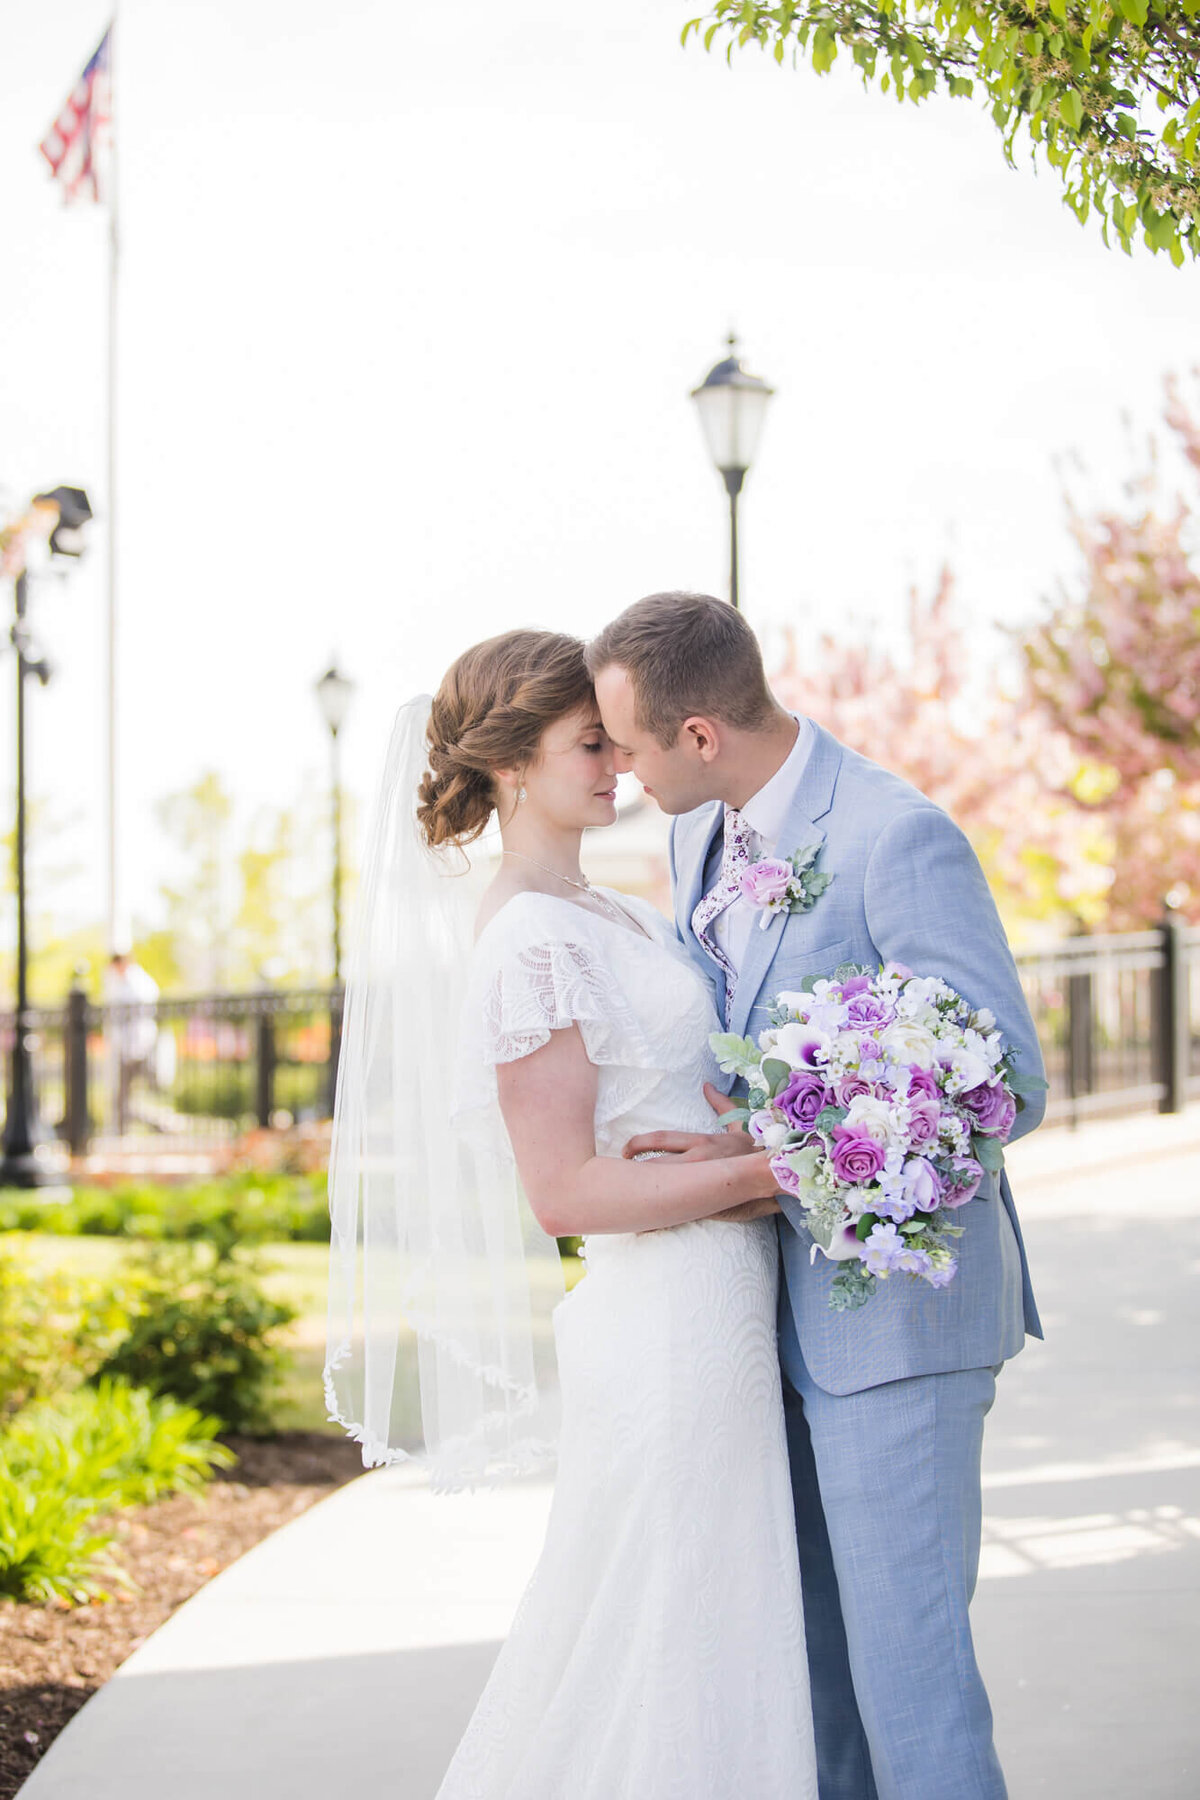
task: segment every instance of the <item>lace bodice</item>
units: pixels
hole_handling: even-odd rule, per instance
[[[722,1082],[708,1044],[709,1033],[720,1029],[710,988],[675,937],[672,926],[652,905],[628,895],[614,895],[652,934],[647,938],[567,899],[535,892],[515,894],[489,921],[474,947],[460,1027],[454,1110],[459,1127],[507,1142],[497,1100],[495,1065],[527,1055],[547,1041],[551,1031],[576,1024],[599,1075],[595,1119],[598,1154],[617,1154],[631,1134],[657,1129],[714,1131],[717,1122],[702,1093],[704,1081]]]

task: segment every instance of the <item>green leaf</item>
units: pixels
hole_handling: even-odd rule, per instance
[[[832,1227],[809,1218],[807,1222],[807,1228],[815,1243],[824,1251],[828,1251],[832,1242]]]
[[[824,1107],[813,1123],[817,1130],[823,1132],[829,1132],[836,1126],[842,1124],[846,1118],[848,1109],[834,1106]]]
[[[865,1242],[871,1232],[879,1222],[878,1216],[868,1212],[861,1216],[856,1225],[856,1236],[860,1242]]]
[[[855,1310],[868,1302],[873,1296],[877,1284],[860,1263],[841,1270],[830,1287],[829,1308],[838,1312]]]
[[[778,1058],[765,1057],[762,1062],[762,1073],[768,1084],[773,1097],[785,1085],[791,1073],[790,1065]]]
[[[1082,125],[1083,115],[1082,99],[1075,89],[1067,89],[1061,96],[1059,102],[1059,115],[1072,130],[1078,132]]]
[[[993,1173],[999,1172],[1003,1166],[1003,1150],[1001,1145],[994,1137],[974,1136],[971,1141],[971,1153],[984,1169]]]
[[[752,1039],[728,1033],[714,1033],[709,1036],[709,1045],[723,1071],[747,1078],[758,1071],[761,1060],[761,1053]]]
[[[1014,1095],[1026,1095],[1036,1092],[1048,1090],[1049,1083],[1043,1078],[1025,1074],[1013,1073],[1006,1077],[1007,1085]]]
[[[811,57],[813,68],[818,73],[825,73],[832,66],[837,54],[837,40],[826,25],[820,25],[814,36]]]

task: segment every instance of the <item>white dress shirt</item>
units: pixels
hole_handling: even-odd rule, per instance
[[[751,854],[754,859],[775,854],[781,850],[780,840],[790,805],[815,741],[815,727],[807,716],[793,714],[798,726],[796,739],[786,759],[777,771],[739,810],[752,828]],[[757,927],[760,910],[740,895],[711,922],[710,931],[718,946],[736,969],[740,969],[751,929]],[[798,846],[787,846],[788,854]]]

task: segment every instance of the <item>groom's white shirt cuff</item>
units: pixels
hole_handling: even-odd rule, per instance
[[[815,729],[811,720],[803,715],[792,714],[798,725],[797,737],[784,763],[740,810],[752,829],[750,849],[753,858],[774,854],[781,849],[779,841],[795,791],[809,759],[815,738]],[[718,946],[736,969],[740,969],[750,932],[757,922],[757,909],[740,896],[714,920],[710,929]],[[788,854],[798,846],[787,846]]]

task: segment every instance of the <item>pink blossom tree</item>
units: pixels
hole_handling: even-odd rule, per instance
[[[943,565],[932,597],[923,600],[915,586],[908,593],[908,653],[898,657],[870,642],[842,643],[825,634],[817,657],[800,659],[793,634],[782,669],[774,674],[771,683],[785,702],[819,720],[844,742],[902,776],[949,812],[972,839],[1011,931],[1018,939],[1035,922],[1052,923],[1059,931],[1075,923],[1096,924],[1106,916],[1111,885],[1110,834],[1077,803],[1071,791],[1082,761],[1065,733],[1051,725],[1018,694],[1004,694],[988,679],[986,705],[975,706],[970,655],[955,606],[953,574]]]

